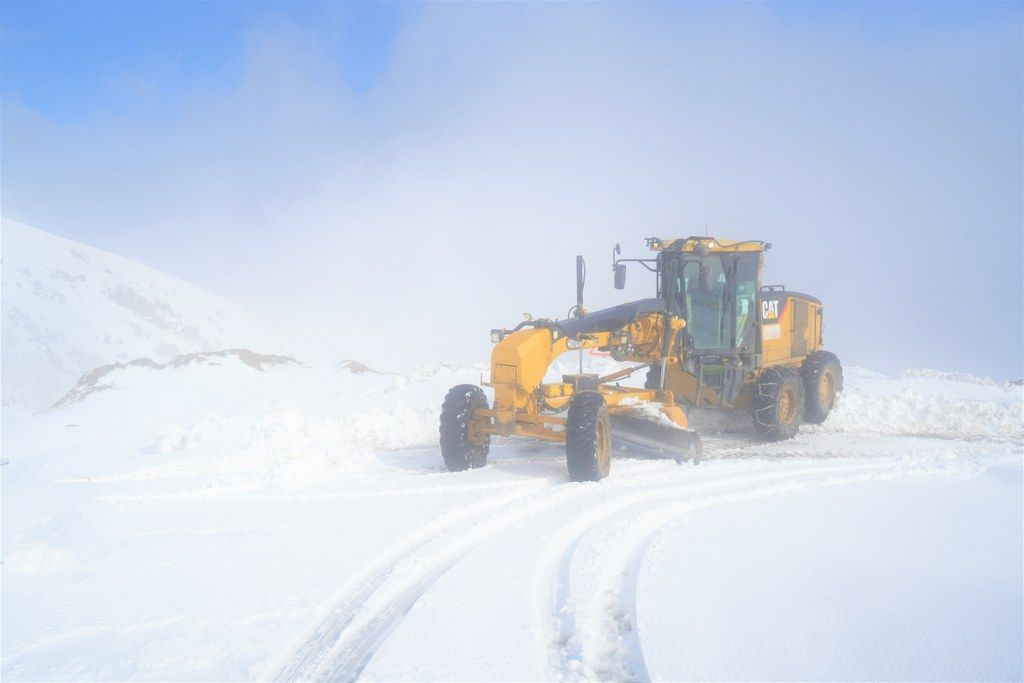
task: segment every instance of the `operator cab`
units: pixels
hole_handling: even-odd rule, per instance
[[[761,252],[709,253],[701,255],[695,253],[664,251],[658,255],[658,296],[667,299],[671,313],[687,320],[686,338],[688,350],[715,350],[745,352],[756,352],[756,300],[761,259]]]
[[[683,337],[686,351],[691,354],[712,351],[745,355],[759,353],[758,322],[757,308],[763,253],[771,244],[758,241],[731,242],[709,237],[690,237],[672,240],[647,239],[647,246],[658,253],[655,259],[619,259],[615,261],[617,289],[624,285],[624,261],[637,261],[657,274],[657,294],[672,315],[684,318],[687,324]]]
[[[613,262],[616,272],[616,287],[624,283],[624,261],[637,261],[657,274],[657,295],[671,315],[685,319],[686,323],[676,355],[683,359],[683,370],[697,377],[697,387],[705,385],[716,388],[726,403],[733,404],[742,388],[743,377],[746,372],[760,365],[761,344],[758,306],[763,252],[771,245],[758,241],[731,242],[709,237],[691,237],[673,240],[647,239],[648,247],[657,252],[655,259],[618,259]]]

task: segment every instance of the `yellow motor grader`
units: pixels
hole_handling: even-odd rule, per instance
[[[614,287],[624,289],[628,262],[638,264],[655,274],[655,296],[588,313],[582,305],[585,265],[577,255],[577,303],[566,320],[529,319],[512,328],[491,330],[492,351],[488,386],[495,390],[492,407],[479,385],[459,385],[450,389],[443,403],[439,427],[441,453],[449,470],[458,471],[485,465],[491,436],[523,436],[565,444],[568,472],[572,481],[598,480],[610,474],[613,436],[643,450],[670,455],[678,460],[700,460],[701,443],[680,406],[750,411],[755,432],[767,442],[794,437],[801,422],[821,423],[826,418],[842,385],[842,370],[836,355],[822,349],[823,308],[819,299],[775,285],[762,285],[763,257],[771,244],[759,241],[734,242],[711,237],[690,237],[681,239],[646,238],[654,258],[623,259],[618,244],[613,250]],[[554,360],[566,352],[594,348],[632,365],[604,376],[581,372],[561,375],[560,381],[544,382]],[[621,381],[642,370],[646,373],[643,387],[621,386]]]

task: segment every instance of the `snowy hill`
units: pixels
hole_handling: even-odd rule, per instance
[[[144,357],[164,362],[179,354],[237,348],[266,353],[286,352],[275,335],[252,315],[225,300],[188,283],[135,262],[30,227],[8,219],[2,219],[2,377],[3,403],[36,411],[45,410],[66,393],[84,373],[97,367]]]

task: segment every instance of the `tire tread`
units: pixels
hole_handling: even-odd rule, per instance
[[[805,406],[803,418],[805,422],[815,424],[824,422],[833,406],[822,406],[819,401],[818,388],[821,373],[829,366],[834,366],[836,378],[836,394],[843,390],[843,378],[842,367],[838,358],[834,353],[823,350],[818,350],[811,353],[805,358],[800,370],[805,392]]]
[[[754,395],[751,404],[751,409],[755,430],[760,438],[766,441],[781,441],[794,437],[798,431],[804,404],[804,384],[798,371],[788,366],[779,365],[766,368],[756,382]],[[782,390],[785,385],[790,386],[796,394],[798,415],[793,426],[782,423],[778,418],[778,405]]]
[[[448,469],[452,472],[481,467],[486,464],[489,447],[490,437],[485,435],[482,446],[473,445],[468,438],[468,426],[474,410],[488,407],[488,402],[481,388],[475,385],[463,384],[452,387],[446,395],[442,406],[439,424],[439,440],[442,457]]]
[[[606,403],[602,395],[596,391],[581,391],[573,396],[569,405],[566,427],[566,456],[569,475],[573,481],[597,481],[601,479],[597,456],[598,422],[602,419],[608,419]]]

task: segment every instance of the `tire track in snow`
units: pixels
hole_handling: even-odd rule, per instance
[[[572,561],[579,544],[588,533],[619,512],[640,504],[653,503],[691,493],[803,476],[852,471],[892,466],[888,464],[872,463],[846,466],[792,468],[785,470],[771,469],[762,474],[751,474],[746,470],[723,477],[719,474],[704,482],[694,482],[688,476],[686,485],[666,485],[664,476],[658,480],[663,484],[655,488],[646,487],[639,491],[617,495],[576,516],[571,522],[559,528],[542,550],[535,565],[533,580],[533,594],[539,598],[535,611],[540,657],[549,675],[554,678],[578,676],[580,644],[575,621],[575,611],[570,586]]]
[[[439,549],[419,554],[409,559],[407,570],[400,575],[394,570],[396,587],[383,586],[364,600],[362,611],[350,622],[310,676],[300,677],[333,681],[353,681],[357,679],[376,651],[422,595],[465,555],[493,535],[550,508],[596,492],[596,485],[552,485],[539,494],[521,497],[512,504],[490,511],[488,518],[466,529],[460,529],[455,539],[446,543]]]
[[[547,488],[548,482],[538,481],[506,488],[513,489],[498,497],[445,514],[430,523],[421,526],[380,553],[351,581],[328,602],[314,626],[303,634],[298,642],[293,641],[286,650],[287,655],[277,657],[266,667],[261,679],[283,681],[308,680],[341,635],[355,618],[361,605],[388,580],[398,563],[452,529],[488,512],[513,506],[520,500]]]
[[[863,481],[898,478],[903,473],[897,463],[877,463],[849,467],[806,470],[744,482],[761,484],[774,480],[779,483],[754,486],[731,492],[682,501],[632,517],[616,542],[603,546],[609,549],[603,554],[597,582],[590,594],[584,613],[585,625],[576,628],[575,636],[579,639],[578,659],[566,658],[566,666],[554,674],[561,679],[579,679],[649,681],[650,677],[642,651],[641,634],[637,626],[636,597],[640,570],[650,545],[668,524],[696,511],[788,493],[815,487],[846,485]]]
[[[519,486],[526,492],[509,494],[499,499],[451,513],[407,536],[383,553],[330,601],[330,606],[314,627],[287,649],[288,654],[277,658],[265,670],[263,678],[278,680],[354,680],[369,662],[373,654],[423,593],[481,541],[533,515],[582,496],[604,496],[611,490],[645,487],[666,481],[663,472],[603,482],[575,484],[543,480]],[[417,566],[404,577],[396,578],[401,588],[385,591],[386,585],[401,564]],[[432,553],[415,554],[453,530],[457,537]],[[668,476],[673,479],[690,479],[691,467]],[[466,528],[460,524],[482,516],[490,518]]]
[[[694,474],[704,479],[702,470],[688,467],[590,484],[552,483],[549,479],[522,486],[498,499],[459,510],[420,528],[386,550],[332,600],[317,624],[269,668],[265,677],[280,680],[356,680],[382,644],[421,597],[464,556],[495,535],[531,517],[581,497],[616,497],[600,506],[609,516],[637,502],[672,497],[695,490],[736,485],[737,479],[758,481],[796,476],[793,470],[751,476],[745,466],[741,473],[723,473],[717,469],[706,474],[713,478],[702,484],[694,482]],[[570,526],[583,526],[579,538],[599,522],[588,516]],[[567,579],[572,553],[561,570]],[[436,542],[441,543],[437,549],[427,548]],[[820,468],[808,468],[819,473]]]

